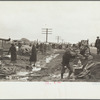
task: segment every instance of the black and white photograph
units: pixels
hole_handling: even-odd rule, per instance
[[[3,82],[48,82],[59,82],[57,83],[64,82],[99,82],[100,80],[100,1],[86,1],[88,2],[83,1],[79,2],[79,1],[52,1],[0,1],[0,81]]]
[[[100,1],[0,1],[0,99],[100,99],[100,40]]]

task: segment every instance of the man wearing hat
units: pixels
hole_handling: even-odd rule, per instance
[[[12,63],[16,62],[17,56],[16,52],[16,48],[14,44],[12,43],[10,48],[8,52],[8,54],[11,53],[11,61]]]
[[[62,62],[61,73],[61,79],[63,79],[63,75],[65,72],[66,68],[70,69],[69,70],[69,72],[68,79],[70,76],[73,72],[73,70],[69,63],[72,57],[73,58],[76,56],[72,56],[70,52],[70,49],[67,48],[65,53],[64,54],[62,58]]]
[[[99,54],[100,52],[100,40],[98,36],[95,43],[95,47],[97,48],[97,54]]]

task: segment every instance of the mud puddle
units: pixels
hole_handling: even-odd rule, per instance
[[[36,73],[38,72],[46,68],[47,68],[46,65],[46,64],[50,63],[50,61],[58,56],[60,54],[55,54],[48,56],[44,59],[41,60],[36,63],[36,67],[35,68],[32,64],[31,67],[32,68],[30,72],[30,70],[26,70],[25,68],[25,70],[16,72],[16,74],[6,76],[6,79],[9,80],[23,81],[29,81],[30,77],[36,77],[34,78],[39,77],[43,77],[45,76],[40,74],[42,73],[38,74],[40,73]],[[53,77],[54,77],[54,76],[53,75]]]

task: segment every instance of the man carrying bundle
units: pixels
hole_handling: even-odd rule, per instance
[[[66,68],[70,69],[69,70],[69,72],[68,79],[70,76],[73,72],[73,70],[69,63],[72,58],[75,58],[75,55],[72,56],[70,52],[70,49],[67,48],[65,53],[64,54],[62,58],[62,62],[61,73],[61,79],[63,79],[63,75],[65,72]]]

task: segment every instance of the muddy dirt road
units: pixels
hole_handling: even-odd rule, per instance
[[[16,68],[16,73],[9,75],[0,78],[0,81],[10,81],[19,82],[17,81],[26,82],[37,82],[35,81],[39,82],[41,81],[45,82],[60,81],[58,82],[63,81],[67,82],[71,81],[70,82],[76,81],[81,82],[89,81],[93,81],[95,80],[79,79],[72,80],[67,79],[68,74],[68,70],[67,69],[64,75],[64,79],[61,80],[60,74],[61,72],[61,66],[62,58],[64,51],[65,50],[54,50],[50,52],[49,52],[45,55],[39,54],[38,52],[38,60],[36,64],[36,67],[32,66],[29,65],[29,57],[19,56],[18,57],[17,63],[16,63],[14,67]],[[94,62],[100,61],[100,55],[97,55],[96,53],[96,49],[94,48],[90,48],[90,50],[94,58]],[[10,60],[4,60],[4,62],[9,64],[10,62]],[[6,67],[8,67],[12,66],[10,65],[8,66]],[[27,70],[26,68],[27,66]]]
[[[63,52],[64,54],[64,50],[54,50],[50,52],[49,52],[45,55],[39,54],[38,52],[38,60],[35,67],[34,66],[30,66],[29,63],[29,57],[19,56],[18,57],[17,62],[14,67],[16,68],[16,73],[11,75],[7,75],[3,77],[1,77],[0,81],[51,81],[56,80],[56,77],[57,77],[59,76],[59,78],[58,78],[57,79],[58,81],[60,78],[60,77],[58,74],[60,74],[61,63]],[[12,66],[11,64],[10,66],[10,60],[3,60],[4,63],[8,65],[9,66],[5,66],[8,67],[8,68]],[[27,66],[27,70],[26,68]]]

